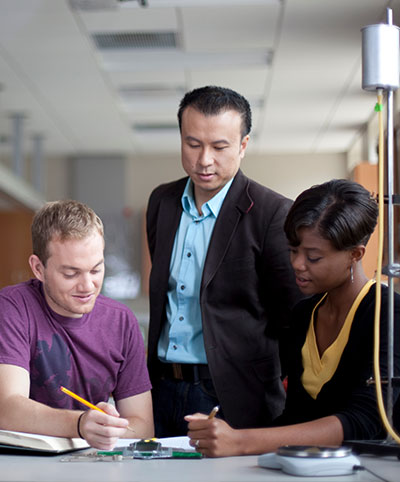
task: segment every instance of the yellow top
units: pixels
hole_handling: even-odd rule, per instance
[[[317,397],[324,384],[330,380],[335,373],[344,349],[347,343],[354,316],[360,303],[376,280],[369,280],[363,287],[358,294],[351,307],[347,315],[344,323],[336,339],[324,352],[320,358],[315,334],[314,323],[314,314],[319,305],[320,305],[327,295],[327,292],[316,305],[312,311],[310,324],[302,350],[302,359],[304,370],[301,379],[305,389],[314,400]]]

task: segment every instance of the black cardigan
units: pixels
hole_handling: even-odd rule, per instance
[[[315,401],[305,390],[301,382],[303,370],[301,350],[304,344],[311,317],[312,310],[322,295],[317,295],[302,301],[294,308],[290,333],[290,360],[288,372],[288,382],[287,397],[284,412],[274,421],[274,425],[286,425],[305,422],[331,415],[337,416],[342,424],[345,440],[366,440],[384,437],[383,428],[378,411],[374,384],[366,386],[366,380],[374,376],[373,363],[373,346],[375,291],[375,285],[373,285],[360,304],[355,314],[348,341],[336,371],[332,378],[323,386]],[[387,377],[387,308],[388,290],[386,286],[382,287],[380,345],[380,356],[381,378]],[[394,376],[400,376],[400,296],[395,293],[394,338]],[[394,401],[398,398],[400,387],[393,387]],[[384,400],[386,396],[385,384],[383,385]]]

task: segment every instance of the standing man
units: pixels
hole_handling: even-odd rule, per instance
[[[49,202],[35,214],[32,226],[33,253],[28,260],[36,279],[5,288],[0,291],[0,429],[67,437],[82,437],[93,447],[105,450],[111,449],[120,437],[136,438],[154,436],[150,383],[146,366],[143,340],[135,316],[125,305],[100,295],[104,274],[104,242],[102,222],[87,205],[74,201]],[[60,391],[62,385],[103,410],[88,410],[79,402]],[[116,407],[108,402],[110,395],[114,398]]]
[[[182,165],[189,177],[157,187],[150,197],[147,214],[147,233],[152,262],[150,282],[150,313],[148,365],[152,381],[156,436],[161,437],[185,434],[188,427],[182,416],[197,412],[208,412],[216,405],[220,405],[219,415],[236,428],[264,426],[282,412],[284,401],[277,336],[286,322],[289,310],[299,296],[289,261],[287,243],[283,230],[283,224],[291,201],[247,178],[239,168],[248,144],[251,125],[250,105],[244,97],[230,89],[210,86],[188,92],[181,101],[178,116],[181,138]]]

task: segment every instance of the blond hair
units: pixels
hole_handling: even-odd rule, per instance
[[[83,239],[89,236],[94,232],[98,232],[104,238],[104,229],[102,221],[90,207],[83,203],[73,200],[59,200],[61,201],[48,202],[35,214],[31,228],[33,253],[38,256],[42,263],[45,265],[50,255],[48,248],[49,242],[55,239],[65,240],[70,239]]]

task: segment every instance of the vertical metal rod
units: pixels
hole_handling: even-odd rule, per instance
[[[37,134],[32,137],[33,143],[32,173],[32,181],[34,186],[37,191],[42,192],[43,190],[44,183],[43,154],[43,142],[44,138],[42,134]]]
[[[393,17],[392,10],[389,6],[386,10],[387,18],[387,23],[388,25],[392,25],[393,21]]]
[[[23,123],[24,115],[20,113],[14,113],[11,117],[13,124],[12,142],[13,146],[13,169],[16,175],[23,177],[24,173],[23,152],[22,146],[23,132]]]
[[[394,373],[393,364],[393,351],[394,309],[394,280],[392,271],[394,267],[394,235],[393,230],[394,225],[393,206],[393,187],[394,165],[393,159],[394,147],[393,134],[394,136],[393,115],[393,90],[388,88],[387,93],[387,173],[388,207],[387,223],[388,231],[388,270],[389,274],[388,281],[388,337],[387,342],[388,346],[387,359],[388,372],[387,376],[388,380],[387,393],[387,405],[386,407],[388,420],[391,426],[393,425],[393,389],[392,385]],[[392,25],[392,10],[387,7],[387,21],[388,25]],[[392,437],[388,434],[386,439],[387,443],[393,441]]]
[[[393,166],[393,91],[388,89],[387,94],[387,179],[388,201],[387,217],[388,239],[388,270],[389,274],[388,281],[388,335],[387,362],[388,366],[387,405],[386,409],[389,422],[392,426],[393,412],[393,391],[392,387],[393,373],[393,341],[394,319],[394,279],[392,274],[394,265],[394,237],[393,228],[394,224],[393,207],[393,175],[394,171]],[[388,434],[387,440],[392,440],[392,437]]]

